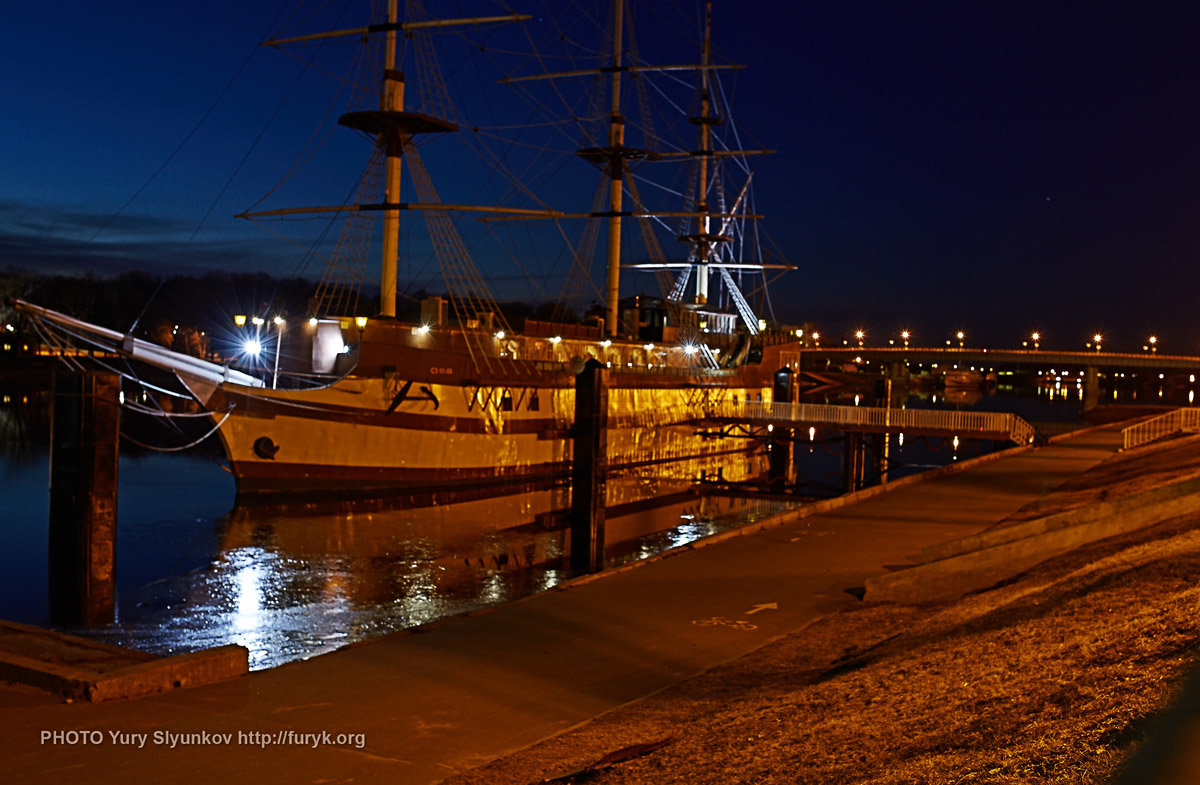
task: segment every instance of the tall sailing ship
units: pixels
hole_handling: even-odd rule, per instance
[[[741,252],[748,242],[750,178],[745,156],[755,152],[714,145],[716,129],[726,120],[715,84],[722,65],[714,63],[706,15],[700,63],[657,67],[632,59],[626,21],[630,0],[617,0],[612,9],[604,55],[594,68],[511,76],[507,82],[586,79],[607,87],[600,119],[603,136],[575,151],[603,175],[605,201],[582,215],[543,209],[481,207],[443,203],[417,149],[416,139],[456,133],[457,123],[437,110],[443,89],[411,90],[397,55],[399,39],[418,55],[421,79],[439,80],[429,38],[436,30],[520,20],[517,16],[434,20],[411,0],[403,19],[389,0],[385,19],[361,28],[268,41],[271,46],[349,36],[383,39],[382,85],[377,106],[347,111],[338,122],[373,139],[382,193],[361,190],[357,203],[333,207],[292,208],[246,215],[253,218],[341,213],[383,226],[379,313],[362,316],[334,273],[327,274],[313,302],[323,308],[305,327],[307,368],[244,370],[186,355],[28,303],[16,305],[40,326],[170,372],[208,414],[228,456],[240,497],[355,496],[553,481],[564,477],[570,466],[575,376],[589,359],[607,367],[610,467],[700,455],[722,448],[694,436],[695,427],[673,427],[726,402],[770,401],[786,390],[795,337],[769,331],[735,281],[777,266]],[[604,315],[588,325],[528,320],[517,329],[508,323],[450,216],[464,213],[487,221],[586,218],[607,231]],[[684,72],[694,77],[693,148],[670,152],[629,145],[624,111],[630,81],[655,72]],[[447,296],[425,298],[417,323],[397,319],[397,266],[401,215],[425,220],[447,285]],[[634,168],[683,162],[691,172],[682,210],[650,211],[637,192]],[[685,254],[678,262],[667,258],[646,230],[649,260],[622,265],[622,233],[649,221],[671,224]],[[661,296],[620,299],[622,269],[642,269],[657,272]],[[726,187],[720,168],[735,161],[744,173],[741,187]],[[418,202],[401,201],[401,173],[407,173]],[[296,370],[323,383],[300,387],[286,377]]]

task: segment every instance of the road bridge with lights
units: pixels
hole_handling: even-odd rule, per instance
[[[1200,356],[1159,354],[1155,352],[1125,353],[1094,351],[1069,351],[1033,349],[996,349],[968,347],[896,347],[849,346],[835,347],[811,346],[799,351],[801,370],[819,370],[848,363],[863,364],[924,363],[950,364],[1013,368],[1091,368],[1099,371],[1137,369],[1192,373],[1200,373]]]

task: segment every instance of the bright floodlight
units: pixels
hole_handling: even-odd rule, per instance
[[[683,346],[683,352],[688,355],[693,355],[697,353],[699,349],[694,345],[688,344]]]
[[[260,342],[256,339],[247,339],[242,346],[243,352],[247,355],[256,357],[261,353],[262,347]]]

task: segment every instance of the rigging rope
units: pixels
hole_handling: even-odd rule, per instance
[[[177,452],[189,449],[196,446],[217,432],[232,413],[232,406],[216,424],[216,425],[202,436],[190,443],[185,445],[174,447],[161,447],[147,444],[133,438],[123,431],[121,431],[121,436],[128,441],[143,448],[161,452]]]

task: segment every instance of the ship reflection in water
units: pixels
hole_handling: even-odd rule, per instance
[[[249,648],[252,668],[261,669],[327,652],[342,646],[467,611],[508,602],[550,588],[572,576],[566,566],[570,539],[564,514],[570,498],[565,486],[473,500],[426,499],[437,503],[414,508],[409,501],[386,504],[375,502],[329,509],[237,506],[221,520],[219,551],[205,567],[142,587],[121,600],[121,619],[111,632],[113,641],[160,653],[178,653],[234,642]],[[638,473],[609,478],[606,532],[609,566],[627,563],[778,512],[799,502],[707,495],[697,492],[695,478],[721,470],[726,479],[756,478],[766,469],[762,455],[741,452],[643,467]]]

